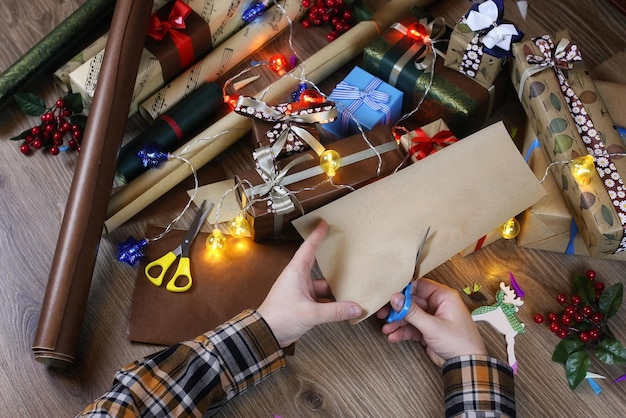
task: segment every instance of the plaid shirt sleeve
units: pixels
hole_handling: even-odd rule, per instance
[[[446,417],[462,417],[466,418],[515,417],[514,377],[512,369],[505,363],[487,356],[468,355],[450,359],[445,362],[442,368]]]
[[[245,311],[216,329],[192,340],[183,342],[128,365],[116,373],[112,389],[88,406],[79,417],[121,417],[142,416],[146,417],[185,416],[213,416],[227,401],[286,365],[284,355],[269,327],[256,311]]]

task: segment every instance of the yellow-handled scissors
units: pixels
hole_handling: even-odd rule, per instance
[[[190,266],[189,251],[192,243],[199,231],[213,205],[211,202],[207,207],[205,199],[202,203],[189,229],[185,235],[183,241],[174,249],[146,265],[145,270],[146,277],[156,286],[161,286],[166,272],[178,257],[178,264],[175,272],[172,278],[165,287],[169,292],[183,292],[188,290],[192,284],[192,280]],[[185,285],[178,285],[177,282],[184,278],[186,279]],[[151,274],[152,271],[158,272],[158,275]]]

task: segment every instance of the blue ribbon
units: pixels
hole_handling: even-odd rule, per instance
[[[570,231],[570,236],[567,248],[566,249],[565,254],[572,255],[576,254],[575,253],[574,242],[576,236],[578,232],[578,228],[574,220],[574,219],[571,220]]]
[[[530,145],[529,149],[528,149],[524,158],[525,158],[525,162],[528,164],[531,154],[532,153],[534,149],[539,148],[541,145],[538,139],[536,138],[535,138]]]

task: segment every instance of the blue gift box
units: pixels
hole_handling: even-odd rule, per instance
[[[323,128],[341,138],[357,134],[359,131],[355,120],[357,120],[364,130],[370,130],[380,124],[393,125],[400,119],[402,110],[403,92],[386,83],[357,66],[335,87],[328,99],[336,103],[339,115],[333,122],[319,125]]]

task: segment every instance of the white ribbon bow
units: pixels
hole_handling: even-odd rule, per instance
[[[478,6],[478,11],[470,10],[466,18],[466,23],[472,31],[477,32],[491,28],[481,39],[486,48],[492,49],[495,46],[508,51],[511,49],[512,37],[518,34],[516,27],[512,24],[497,24],[499,10],[495,2],[488,0]]]

